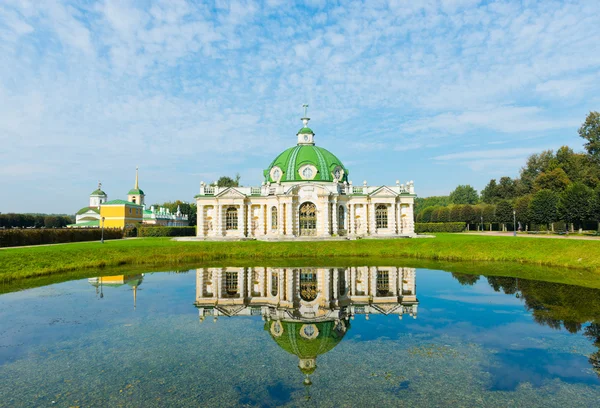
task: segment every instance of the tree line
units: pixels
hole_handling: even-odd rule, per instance
[[[0,214],[0,228],[62,228],[69,224],[75,223],[75,218],[74,216],[51,214],[33,214],[7,213],[5,214]]]
[[[581,229],[588,227],[592,221],[600,229],[600,113],[591,111],[577,133],[585,140],[585,153],[577,153],[566,145],[556,151],[548,150],[530,156],[517,178],[505,177],[490,180],[480,195],[471,185],[460,185],[448,196],[416,198],[416,222],[464,222],[468,225],[475,223],[499,223],[504,231],[515,219],[525,230],[534,227],[542,229],[553,229],[556,223],[560,222]]]

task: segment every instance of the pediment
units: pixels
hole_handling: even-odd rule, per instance
[[[233,316],[237,314],[241,311],[245,309],[245,305],[230,305],[228,306],[217,306],[216,309],[220,311],[222,313],[228,316]]]
[[[382,186],[370,194],[368,195],[371,197],[396,197],[398,194],[386,186]]]
[[[246,198],[245,194],[242,193],[236,189],[232,187],[231,187],[221,192],[215,197],[222,198]]]
[[[390,304],[372,304],[371,306],[378,311],[383,314],[387,315],[393,312],[398,309],[401,305],[397,303],[395,303]]]

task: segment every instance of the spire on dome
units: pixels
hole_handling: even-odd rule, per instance
[[[140,167],[136,166],[136,172],[135,187],[133,188],[138,189],[139,189],[138,176],[138,172],[139,168]]]
[[[310,106],[307,104],[303,104],[304,112],[304,117],[302,118],[301,119],[303,123],[305,128],[309,127],[308,126],[308,123],[310,119],[307,115],[307,108]]]

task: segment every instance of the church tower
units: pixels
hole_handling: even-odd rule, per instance
[[[107,201],[107,196],[105,192],[101,189],[102,185],[101,182],[98,182],[98,188],[90,194],[89,207],[92,208],[99,208],[101,204]]]
[[[139,205],[144,205],[144,201],[145,195],[143,191],[139,188],[139,184],[138,167],[136,167],[136,173],[135,184],[134,188],[129,191],[128,194],[128,201]]]

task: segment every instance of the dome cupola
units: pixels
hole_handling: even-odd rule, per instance
[[[314,133],[308,126],[309,117],[308,119],[306,112],[308,105],[304,105],[305,111],[305,116],[301,119],[305,125],[297,134],[298,141],[297,145],[286,150],[277,156],[270,165],[263,173],[265,182],[270,183],[294,182],[305,181],[330,182],[344,182],[348,180],[348,171],[340,160],[333,154],[326,149],[316,146],[314,140]]]
[[[90,194],[90,202],[89,207],[98,207],[103,203],[107,201],[107,194],[101,189],[102,185],[100,181],[98,183],[98,188]]]

